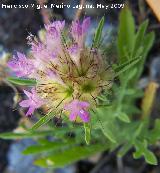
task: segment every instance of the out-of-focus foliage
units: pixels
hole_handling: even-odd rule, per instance
[[[10,54],[4,51],[2,47],[0,47],[0,84],[5,81],[6,77],[8,76],[8,72],[6,66],[7,62],[10,57]]]
[[[149,149],[150,145],[155,144],[160,138],[160,120],[156,120],[152,129],[149,128],[150,117],[148,116],[142,118],[143,113],[141,109],[136,106],[136,100],[143,97],[143,91],[137,87],[138,81],[142,73],[147,55],[153,44],[154,40],[154,33],[145,33],[148,25],[148,21],[143,22],[137,31],[135,29],[135,24],[134,19],[127,5],[122,11],[120,15],[120,19],[117,43],[117,64],[112,65],[115,72],[115,79],[120,82],[116,82],[113,85],[112,91],[102,93],[97,99],[98,105],[96,109],[90,110],[91,116],[91,120],[89,124],[84,124],[84,126],[72,123],[67,120],[61,123],[61,127],[54,127],[53,122],[48,121],[54,117],[54,112],[51,112],[39,119],[39,121],[30,129],[25,129],[25,133],[6,133],[0,134],[0,137],[5,139],[22,138],[27,138],[31,137],[37,139],[37,144],[29,147],[24,150],[23,154],[36,154],[37,158],[34,164],[46,167],[61,167],[92,155],[105,150],[112,150],[118,148],[120,148],[118,152],[118,156],[122,157],[127,151],[133,147],[135,148],[135,152],[133,154],[134,158],[139,158],[143,156],[148,163],[155,165],[157,164],[157,160],[153,152]],[[104,18],[102,18],[99,24],[93,39],[93,47],[98,47],[101,41],[102,30],[104,23]],[[22,85],[34,85],[34,81],[30,81],[23,79],[9,78],[9,81],[15,84]],[[41,126],[46,124],[49,126]]]

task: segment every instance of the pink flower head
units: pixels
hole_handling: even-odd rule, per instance
[[[90,25],[90,17],[86,17],[88,18],[85,18],[82,23],[81,25],[80,21],[76,21],[72,23],[71,30],[72,37],[73,37],[76,42],[80,45],[81,45],[84,37]]]
[[[17,52],[17,57],[13,56],[13,60],[12,60],[8,62],[8,66],[15,72],[17,77],[21,77],[28,76],[33,73],[34,69],[34,67],[31,60],[27,59],[25,55],[19,52]]]
[[[88,111],[87,113],[87,108],[89,108],[89,103],[87,102],[77,100],[73,100],[73,101],[66,105],[65,105],[64,109],[70,112],[70,117],[69,117],[71,121],[75,121],[78,115],[80,117],[83,122],[88,122],[90,118]]]
[[[26,114],[26,116],[28,116],[32,115],[35,110],[36,109],[40,107],[44,104],[43,100],[37,95],[35,88],[32,88],[31,92],[29,92],[25,90],[24,91],[25,95],[26,94],[28,98],[28,100],[24,100],[19,103],[20,106],[23,107],[29,107],[29,109]]]

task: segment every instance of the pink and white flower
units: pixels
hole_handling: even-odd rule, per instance
[[[83,122],[89,122],[90,118],[89,109],[92,107],[96,107],[97,104],[95,99],[104,89],[108,89],[111,85],[106,85],[111,81],[105,80],[108,74],[112,76],[112,70],[110,67],[107,75],[105,63],[100,50],[94,49],[85,45],[85,38],[91,22],[89,16],[81,22],[79,20],[72,22],[71,28],[64,32],[65,26],[65,21],[55,21],[45,26],[45,34],[43,35],[43,39],[39,39],[31,35],[28,37],[29,43],[31,46],[31,50],[27,58],[23,53],[18,52],[8,64],[8,65],[18,77],[30,78],[36,80],[36,84],[35,88],[32,88],[31,92],[24,90],[24,93],[27,95],[28,99],[24,100],[19,103],[21,107],[29,108],[26,114],[28,116],[32,115],[36,109],[40,108],[43,104],[45,106],[50,110],[56,110],[60,114],[64,110],[70,112],[69,119],[72,121],[79,119]]]

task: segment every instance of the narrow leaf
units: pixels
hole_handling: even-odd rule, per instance
[[[146,162],[153,165],[157,165],[158,163],[156,162],[158,162],[156,157],[153,152],[152,152],[148,150],[147,150],[144,155],[145,157]]]
[[[120,14],[120,18],[119,21],[120,21],[118,33],[118,43],[117,41],[118,48],[119,62],[122,63],[126,61],[128,57],[126,57],[126,53],[128,53],[132,52],[134,46],[135,38],[135,26],[134,19],[130,10],[128,6],[126,4],[125,8],[123,8]]]
[[[103,16],[98,25],[98,28],[96,30],[93,42],[93,46],[94,48],[98,48],[99,45],[101,40],[103,27],[104,25],[105,20]]]
[[[48,144],[44,145],[33,145],[26,148],[23,152],[23,154],[27,155],[30,154],[36,154],[44,152],[47,152],[52,150],[52,152],[63,148],[64,147],[64,143],[60,142],[48,142]]]
[[[138,58],[136,58],[126,62],[127,63],[124,63],[114,69],[115,73],[115,76],[114,77],[120,76],[121,74],[128,70],[140,61],[140,57]]]
[[[17,85],[28,86],[32,86],[36,85],[36,81],[31,79],[25,79],[13,77],[8,77],[7,80],[12,83]]]
[[[124,113],[120,113],[117,117],[122,121],[128,123],[130,123],[130,120],[128,116]]]
[[[133,56],[134,58],[137,51],[139,48],[140,47],[142,46],[145,34],[149,21],[147,20],[143,22],[140,26],[138,31],[136,35],[136,39],[134,47]]]
[[[113,128],[111,124],[107,123],[106,123],[101,127],[104,134],[111,142],[116,143],[117,142],[115,136],[113,132]]]
[[[88,123],[84,123],[85,135],[85,140],[87,145],[89,145],[90,144],[91,134],[90,124]]]
[[[118,156],[121,157],[122,157],[131,149],[132,145],[131,143],[126,143],[128,144],[123,145],[118,152]]]
[[[44,116],[42,118],[41,117],[39,121],[35,123],[31,129],[31,130],[35,130],[42,126],[43,125],[47,123],[55,116],[54,112],[50,112]]]
[[[39,131],[25,132],[24,133],[10,132],[0,133],[0,138],[5,139],[15,139],[30,138],[44,136],[50,135],[54,132],[53,131],[47,130],[45,131]]]
[[[141,75],[143,71],[144,67],[144,65],[147,55],[151,48],[153,44],[155,39],[155,35],[154,32],[150,32],[152,33],[147,34],[144,39],[143,42],[143,51],[141,55],[142,56],[141,60],[138,64],[137,69],[138,67],[138,72],[136,78],[135,76],[135,81],[137,78],[138,80]]]
[[[67,165],[77,161],[83,159],[92,155],[98,152],[101,152],[107,149],[109,147],[101,144],[94,144],[96,145],[84,146],[76,146],[53,155],[38,159],[35,162],[36,165],[44,167],[51,167],[56,168],[63,167]]]

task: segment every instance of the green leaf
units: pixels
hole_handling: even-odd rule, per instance
[[[134,58],[138,49],[142,46],[145,34],[146,30],[148,26],[149,21],[147,20],[143,22],[140,26],[138,31],[136,35],[136,39],[133,52],[133,56],[132,54],[133,58]]]
[[[120,21],[118,33],[118,43],[117,41],[118,49],[118,53],[119,57],[118,61],[121,63],[124,63],[128,58],[128,56],[126,56],[126,52],[127,54],[131,53],[134,47],[135,37],[135,26],[134,19],[130,10],[126,4],[125,8],[123,8],[120,14],[120,18],[119,21]]]
[[[31,79],[25,79],[13,77],[8,77],[7,80],[12,83],[17,85],[28,86],[32,86],[36,85],[36,81]]]
[[[116,143],[116,136],[117,134],[115,124],[115,118],[116,118],[111,111],[112,107],[107,107],[104,106],[100,107],[94,110],[95,112],[93,114],[94,118],[92,118],[92,127],[96,129],[101,129],[101,130],[106,137],[113,143]]]
[[[144,65],[147,55],[151,48],[153,44],[155,39],[155,35],[154,32],[150,32],[152,33],[147,34],[144,39],[143,42],[143,51],[141,56],[143,57],[141,59],[137,66],[138,70],[137,77],[136,75],[135,79],[139,79],[139,78],[141,75],[143,71],[144,67]]]
[[[53,131],[47,130],[45,131],[38,131],[26,132],[22,133],[14,132],[10,132],[0,133],[0,138],[5,139],[16,139],[29,138],[38,137],[50,135],[54,132]]]
[[[144,45],[143,53],[143,56],[146,57],[152,46],[154,42],[155,38],[155,33],[153,32],[149,33],[145,36],[143,43]]]
[[[145,122],[143,121],[141,122],[140,122],[139,126],[137,128],[134,133],[133,138],[136,139],[139,135],[140,137],[140,135],[143,131],[145,127]]]
[[[118,156],[121,157],[122,157],[131,149],[132,145],[131,143],[126,143],[128,144],[123,145],[118,152]]]
[[[152,144],[155,144],[159,139],[160,141],[160,119],[156,119],[154,129],[150,130],[149,133],[149,139]]]
[[[90,143],[91,137],[91,133],[90,124],[88,123],[84,123],[85,135],[85,140],[87,145],[91,144]]]
[[[51,152],[56,151],[61,149],[66,146],[64,144],[63,142],[49,142],[48,140],[48,143],[44,145],[35,145],[27,147],[23,152],[23,154],[27,155],[30,154],[36,154],[44,152],[53,151]]]
[[[38,128],[47,123],[55,116],[55,113],[54,112],[50,112],[41,118],[39,119],[41,120],[37,120],[39,121],[35,123],[31,129],[31,131],[34,130],[38,129]]]
[[[96,145],[84,146],[79,146],[71,147],[70,149],[64,150],[55,154],[53,154],[50,156],[49,156],[42,158],[36,160],[35,163],[38,166],[47,167],[51,167],[56,168],[63,167],[67,165],[72,163],[90,156],[98,152],[101,152],[107,149],[109,147],[101,144],[94,144]]]
[[[108,123],[105,123],[103,127],[102,125],[102,130],[104,134],[111,142],[116,143],[117,143],[115,136],[113,132],[113,125]]]
[[[100,21],[96,30],[93,42],[93,46],[94,48],[98,48],[99,47],[102,35],[103,26],[104,26],[105,19],[103,16],[102,19]]]
[[[136,159],[141,157],[142,155],[143,157],[147,146],[145,145],[147,145],[147,141],[143,141],[143,142],[137,140],[136,139],[134,144],[136,149],[136,150],[133,154],[134,158],[136,158]]]
[[[126,62],[120,65],[115,68],[114,67],[115,74],[114,78],[115,77],[122,75],[121,74],[128,70],[140,61],[140,57],[133,59]]]
[[[154,153],[149,150],[148,150],[147,146],[147,142],[146,140],[142,141],[144,142],[138,141],[135,142],[136,152],[134,154],[134,158],[141,158],[139,157],[144,156],[145,159],[147,163],[154,165],[157,165],[157,159],[154,154]]]
[[[152,152],[148,150],[145,152],[145,156],[144,154],[146,162],[153,165],[157,165],[158,163],[157,164],[157,159],[153,152]]]
[[[117,117],[122,121],[128,123],[130,123],[130,120],[128,116],[124,113],[119,113]]]

